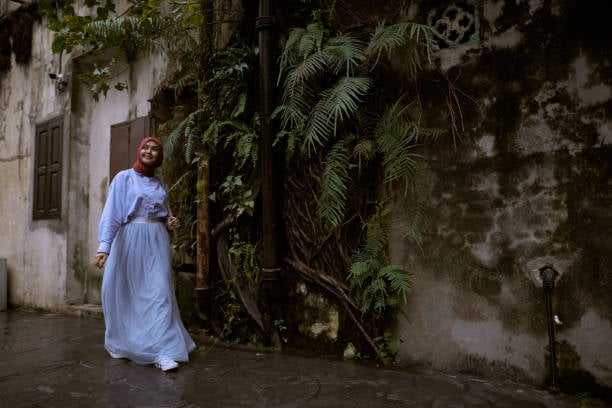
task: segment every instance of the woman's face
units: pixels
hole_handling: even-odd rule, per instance
[[[158,160],[160,152],[160,148],[154,141],[150,141],[145,143],[142,148],[140,152],[140,157],[141,161],[144,165],[151,166],[155,165]]]

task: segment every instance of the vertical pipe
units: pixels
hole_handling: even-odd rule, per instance
[[[262,279],[267,280],[274,280],[278,277],[279,269],[277,232],[279,219],[278,190],[272,141],[272,129],[270,120],[273,104],[274,89],[273,76],[272,32],[274,20],[271,14],[271,0],[260,0],[259,7],[259,14],[256,21],[256,27],[258,34],[260,53],[260,82],[261,154],[260,158],[262,174],[262,214],[263,258]]]
[[[552,307],[552,294],[554,287],[555,279],[558,273],[555,269],[548,265],[546,265],[540,269],[542,279],[545,298],[546,308],[547,326],[549,342],[550,368],[550,387],[551,391],[555,392],[558,390],[557,383],[556,352],[554,326],[554,319]]]
[[[552,311],[552,306],[551,291],[546,291],[545,294],[546,305],[547,315],[547,323],[549,342],[550,364],[550,377],[551,387],[553,390],[557,388],[556,359],[556,353],[553,316]]]

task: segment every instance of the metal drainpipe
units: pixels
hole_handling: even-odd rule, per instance
[[[270,283],[278,280],[280,272],[278,255],[277,234],[279,208],[278,203],[279,198],[275,167],[274,153],[272,146],[272,130],[270,119],[273,103],[274,86],[273,79],[273,61],[272,57],[273,45],[272,30],[274,26],[274,19],[271,13],[271,0],[260,0],[259,7],[259,14],[256,20],[256,28],[259,34],[260,62],[260,86],[261,146],[262,192],[262,218],[263,252],[262,281]]]
[[[550,391],[555,393],[558,391],[557,380],[557,368],[554,326],[555,324],[552,307],[552,295],[555,283],[555,280],[559,274],[551,265],[545,265],[539,269],[543,284],[546,306],[547,323],[549,342],[550,364]]]

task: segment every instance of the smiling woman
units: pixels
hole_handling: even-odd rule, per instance
[[[154,138],[150,137],[142,140],[137,151],[137,160],[132,167],[135,171],[148,177],[153,177],[156,168],[160,166],[163,161],[163,151],[161,142]]]
[[[140,154],[140,158],[139,162],[144,164],[146,166],[155,166],[157,163],[160,156],[160,149],[158,145],[153,141],[149,141],[143,145]]]
[[[169,215],[165,202],[167,193],[162,183],[155,176],[155,170],[163,163],[163,143],[154,137],[147,137],[141,142],[137,150],[137,159],[132,168],[118,173],[112,181],[99,226],[99,247],[93,263],[100,268],[105,267],[101,294],[105,325],[105,347],[112,358],[127,358],[139,364],[155,364],[163,371],[176,369],[179,361],[189,361],[188,354],[196,347],[181,321],[173,286],[171,267],[171,255],[168,231],[180,227],[179,219]]]

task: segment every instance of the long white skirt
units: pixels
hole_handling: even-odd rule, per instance
[[[168,231],[162,222],[142,223],[133,222],[121,226],[114,240],[104,271],[101,294],[105,325],[105,347],[107,351],[118,354],[139,364],[153,364],[163,356],[177,361],[184,362],[189,360],[188,354],[195,348],[195,344],[186,330],[181,320],[174,290],[171,267],[171,255]]]

